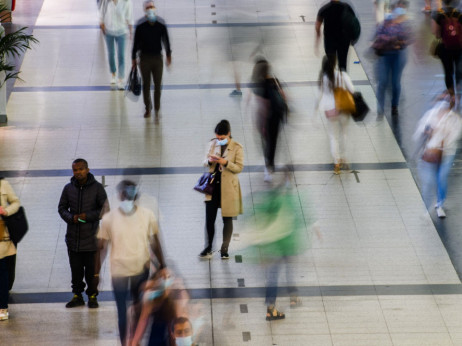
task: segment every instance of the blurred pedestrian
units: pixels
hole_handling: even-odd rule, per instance
[[[324,25],[323,31],[324,39],[324,47],[326,55],[331,56],[336,56],[340,70],[346,71],[347,67],[347,57],[350,44],[354,44],[359,37],[359,23],[353,10],[350,5],[339,0],[331,0],[318,11],[315,27],[316,32],[315,49],[318,52],[321,35],[321,26]]]
[[[383,118],[385,105],[385,93],[391,75],[392,98],[391,101],[392,108],[391,112],[392,116],[398,116],[399,112],[398,109],[401,90],[401,76],[407,60],[407,47],[412,41],[411,27],[406,14],[406,10],[402,7],[396,7],[393,11],[377,29],[375,39],[372,46],[379,58],[377,64],[378,81],[377,94],[377,112],[379,119]]]
[[[451,95],[455,96],[456,92],[460,94],[460,85],[462,74],[461,57],[462,59],[462,14],[457,8],[459,0],[443,0],[444,5],[442,9],[433,13],[432,18],[432,31],[436,38],[441,38],[442,42],[438,47],[437,52],[443,66],[445,77],[445,84],[448,91]]]
[[[382,23],[385,19],[385,15],[389,12],[390,2],[389,0],[374,0],[376,20],[376,24],[378,25]]]
[[[11,274],[12,266],[13,257],[16,255],[16,248],[10,237],[8,230],[5,223],[1,217],[0,218],[0,321],[9,320],[8,304]],[[11,216],[17,212],[20,206],[20,201],[8,181],[3,178],[0,178],[0,216]]]
[[[163,45],[166,52],[166,65],[170,67],[171,61],[171,51],[170,42],[166,26],[157,19],[157,11],[153,1],[144,1],[144,9],[147,20],[136,27],[133,47],[132,52],[132,68],[137,67],[137,54],[139,51],[139,63],[143,86],[143,98],[145,106],[145,112],[144,117],[147,118],[151,116],[152,103],[150,95],[151,81],[151,74],[154,84],[154,107],[156,119],[158,119],[160,108],[161,89],[163,70],[163,57],[161,53]]]
[[[107,196],[102,184],[96,181],[95,177],[91,174],[86,160],[80,158],[75,160],[72,165],[73,175],[71,182],[66,185],[62,192],[58,207],[58,211],[62,219],[67,223],[66,242],[71,270],[72,278],[72,287],[73,297],[66,305],[67,308],[71,308],[84,305],[84,300],[82,294],[85,288],[85,281],[87,287],[86,292],[88,299],[88,308],[98,308],[98,303],[97,299],[98,291],[98,281],[95,277],[95,257],[97,248],[96,235],[105,204],[107,200]]]
[[[335,57],[330,57],[326,56],[323,58],[321,71],[319,77],[319,96],[317,108],[327,117],[327,126],[330,142],[331,153],[334,160],[334,173],[339,175],[342,168],[348,168],[346,157],[346,142],[348,124],[350,119],[350,115],[340,112],[336,108],[334,93],[335,88],[341,87],[348,90],[350,93],[354,93],[354,87],[348,74],[344,71],[339,70],[335,68],[336,64]]]
[[[439,102],[431,109],[427,111],[419,122],[417,129],[414,135],[414,139],[418,140],[425,139],[422,141],[422,155],[419,164],[419,172],[422,189],[422,195],[427,208],[430,209],[434,198],[435,190],[437,197],[437,202],[435,207],[438,218],[445,218],[446,214],[443,207],[447,196],[448,180],[448,176],[456,154],[458,140],[460,139],[462,130],[462,119],[460,115],[454,111],[454,100],[447,96],[447,99]]]
[[[229,255],[228,250],[233,230],[233,218],[243,213],[242,198],[238,175],[242,170],[244,166],[244,154],[242,145],[234,140],[231,135],[231,130],[230,123],[226,120],[222,120],[215,127],[215,138],[211,140],[208,147],[204,165],[209,168],[209,173],[215,173],[215,183],[213,191],[213,195],[206,195],[205,201],[206,211],[206,248],[198,255],[202,258],[210,258],[212,255],[213,242],[215,233],[215,222],[218,210],[220,207],[223,221],[223,242],[221,246],[221,260],[229,259]]]
[[[133,181],[123,180],[117,186],[119,205],[108,213],[104,215],[98,235],[98,259],[96,273],[99,277],[102,263],[106,256],[109,243],[111,247],[110,259],[113,290],[117,308],[119,333],[122,346],[126,343],[127,329],[127,305],[131,299],[136,306],[140,300],[140,289],[143,283],[148,279],[150,266],[150,254],[153,254],[158,263],[158,269],[160,277],[165,277],[167,272],[166,265],[159,237],[159,228],[158,221],[152,211],[136,204],[138,197],[138,187]]]
[[[112,77],[111,78],[111,84],[115,85],[116,83],[119,90],[123,90],[125,85],[124,79],[125,73],[125,47],[126,37],[128,33],[132,37],[133,18],[132,9],[132,4],[131,0],[103,0],[100,9],[100,27],[105,37],[108,53],[109,66]],[[117,44],[117,51],[118,65],[116,68],[115,55],[115,47]],[[117,71],[118,81],[116,76]]]
[[[275,170],[275,157],[280,125],[286,120],[287,112],[287,108],[286,97],[282,87],[278,79],[271,73],[271,66],[267,60],[263,58],[258,58],[254,66],[252,77],[252,81],[255,85],[253,91],[257,104],[256,126],[261,136],[265,161],[265,176],[264,180],[269,183],[272,179],[272,174]]]

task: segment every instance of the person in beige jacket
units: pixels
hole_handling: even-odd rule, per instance
[[[0,321],[9,319],[8,307],[9,285],[9,280],[10,276],[9,269],[12,258],[16,253],[16,247],[10,239],[9,234],[3,219],[0,218]],[[17,212],[20,206],[20,202],[10,184],[4,179],[0,179],[0,216],[8,216]]]
[[[228,120],[223,120],[216,125],[215,132],[216,138],[212,139],[209,144],[204,165],[209,167],[209,173],[216,173],[215,178],[215,184],[213,195],[206,195],[205,199],[206,209],[206,247],[198,256],[202,258],[210,258],[212,255],[212,249],[215,232],[215,224],[218,208],[221,208],[224,227],[223,228],[223,242],[221,248],[221,259],[229,259],[228,249],[232,234],[233,229],[232,218],[237,216],[243,213],[242,198],[238,174],[242,171],[244,164],[243,146],[231,138],[231,128]]]

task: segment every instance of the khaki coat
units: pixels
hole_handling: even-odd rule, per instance
[[[0,179],[0,204],[6,211],[7,215],[11,215],[17,212],[20,206],[20,202],[14,191],[9,183],[4,179]],[[9,256],[16,254],[16,249],[12,241],[6,239],[9,239],[9,234],[7,228],[5,227],[3,232],[3,235],[0,240],[0,259]]]
[[[243,148],[241,144],[231,139],[230,140],[226,149],[221,156],[221,146],[217,144],[217,139],[212,139],[208,145],[206,157],[204,161],[204,166],[209,167],[209,172],[214,173],[217,162],[209,163],[208,159],[210,155],[214,155],[225,158],[228,162],[226,167],[222,166],[221,184],[221,211],[223,217],[234,217],[243,213],[242,195],[238,175],[242,170],[244,166],[244,157]],[[213,198],[210,195],[206,195],[204,200],[209,201]]]

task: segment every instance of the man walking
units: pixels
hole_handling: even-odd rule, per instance
[[[137,54],[139,51],[139,62],[143,86],[143,98],[145,106],[145,111],[144,118],[150,117],[152,106],[150,94],[151,78],[151,74],[154,82],[154,107],[156,119],[158,119],[160,107],[161,87],[163,68],[163,58],[161,53],[163,44],[166,54],[166,63],[168,67],[171,63],[171,52],[168,34],[166,26],[158,20],[156,13],[156,9],[153,1],[144,1],[144,9],[147,20],[136,27],[132,55],[132,65],[134,69],[137,64]]]
[[[106,193],[102,184],[96,181],[94,177],[89,171],[88,164],[86,160],[79,158],[74,161],[72,165],[73,175],[70,182],[64,188],[59,202],[58,211],[61,217],[67,224],[66,240],[72,276],[72,291],[74,295],[71,301],[66,304],[66,308],[70,308],[85,305],[82,293],[85,288],[84,277],[87,286],[86,293],[88,297],[88,308],[98,308],[98,303],[97,299],[98,291],[97,287],[98,281],[95,275],[95,257],[97,248],[96,235],[103,208],[107,199]]]

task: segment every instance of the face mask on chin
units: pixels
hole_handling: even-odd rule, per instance
[[[175,338],[176,345],[179,346],[191,346],[192,344],[192,336],[189,336],[185,337],[179,337]]]

